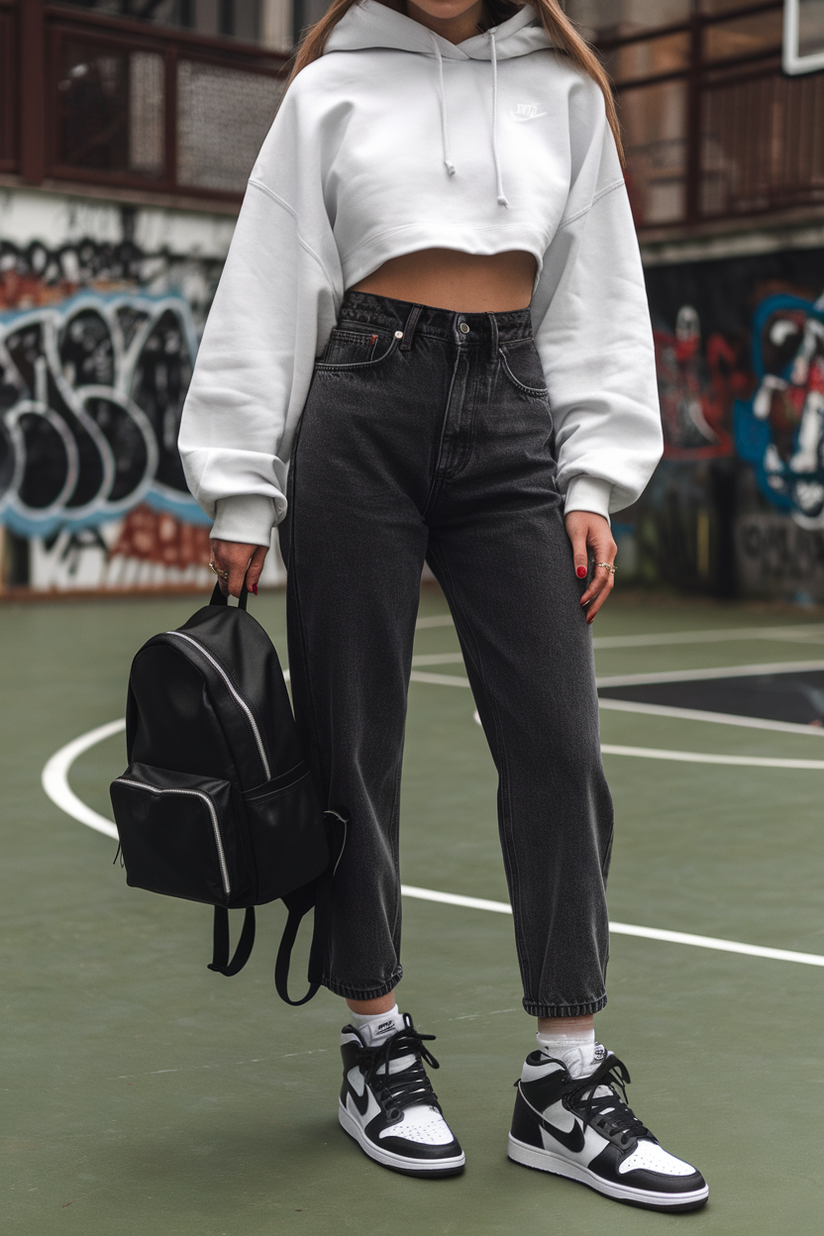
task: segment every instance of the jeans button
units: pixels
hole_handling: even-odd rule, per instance
[[[459,328],[460,332],[465,335],[470,332],[470,326],[465,322],[461,322]]]

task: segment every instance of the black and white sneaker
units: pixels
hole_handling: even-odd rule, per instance
[[[424,1067],[424,1061],[436,1069],[439,1064],[423,1044],[436,1036],[418,1034],[408,1014],[398,1014],[376,1024],[357,1029],[350,1025],[343,1027],[341,1046],[344,1073],[339,1105],[340,1124],[370,1158],[395,1171],[414,1176],[441,1177],[461,1173],[465,1164],[465,1155],[445,1119]]]
[[[508,1146],[508,1157],[519,1163],[576,1180],[616,1200],[646,1208],[663,1211],[688,1211],[700,1208],[707,1200],[709,1190],[701,1174],[692,1166],[668,1153],[625,1103],[629,1073],[621,1060],[598,1045],[596,1069],[586,1077],[572,1078],[563,1062],[536,1050],[527,1057],[520,1080]]]

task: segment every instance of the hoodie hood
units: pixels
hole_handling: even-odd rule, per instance
[[[509,203],[504,189],[498,145],[498,102],[497,61],[511,59],[552,46],[534,8],[527,4],[505,22],[455,45],[420,23],[376,0],[361,0],[352,6],[333,30],[326,44],[325,52],[383,49],[399,50],[434,58],[437,63],[443,163],[450,178],[458,172],[450,151],[449,121],[444,80],[444,61],[491,61],[491,81],[492,109],[491,144],[496,180],[498,206],[508,207]]]
[[[332,31],[324,52],[375,49],[401,50],[428,56],[437,56],[436,47],[444,60],[492,60],[490,32],[494,34],[497,59],[509,59],[552,46],[534,8],[528,4],[506,21],[489,31],[477,34],[457,45],[450,42],[416,21],[376,0],[360,0],[344,16]]]

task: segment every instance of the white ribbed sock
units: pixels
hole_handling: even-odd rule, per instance
[[[349,1015],[348,1022],[358,1030],[366,1026],[376,1027],[380,1022],[389,1020],[398,1017],[399,1013],[397,1002],[393,1008],[385,1012],[373,1014],[359,1014],[350,1010]]]
[[[603,1055],[603,1050],[595,1040],[594,1029],[561,1032],[550,1034],[537,1033],[536,1038],[542,1051],[564,1063],[571,1077],[576,1078],[584,1077],[593,1072]],[[596,1048],[600,1048],[600,1052],[596,1055]]]

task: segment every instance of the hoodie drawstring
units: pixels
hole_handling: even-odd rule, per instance
[[[505,196],[498,148],[497,131],[498,127],[497,88],[497,54],[494,30],[490,30],[489,34],[491,50],[493,100],[492,105],[492,147],[496,175],[497,195],[497,203],[504,208],[509,206],[508,200]]]
[[[449,176],[455,175],[456,169],[450,157],[448,123],[445,95],[442,54],[435,35],[432,31],[432,40],[437,58],[439,73],[439,94],[441,117],[443,152],[443,160]]]
[[[498,147],[498,100],[497,77],[497,51],[494,30],[490,30],[489,35],[491,50],[492,78],[492,148],[496,179],[497,201],[500,206],[508,207],[509,203],[504,191],[502,172]],[[448,116],[446,103],[442,54],[435,33],[430,31],[432,42],[438,65],[439,99],[441,118],[443,153],[443,161],[449,176],[456,175],[456,168],[451,158],[449,143]]]

